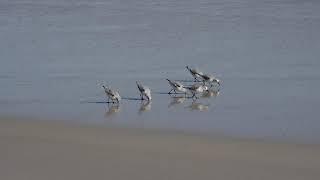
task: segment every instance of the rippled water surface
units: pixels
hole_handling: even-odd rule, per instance
[[[320,2],[313,0],[308,1],[230,0],[120,0],[73,0],[69,1],[57,0],[0,0],[0,7],[0,115],[28,116],[49,119],[63,119],[107,126],[122,126],[167,129],[228,135],[228,136],[271,139],[285,139],[309,142],[320,142],[320,122],[319,117],[320,93]],[[213,91],[194,101],[180,95],[170,96],[166,94],[170,89],[165,79],[181,80],[190,86],[192,78],[185,68],[186,65],[197,67],[203,71],[214,74],[223,81],[219,93]],[[119,90],[124,99],[119,106],[105,103],[106,99],[101,84],[107,84]],[[138,79],[153,89],[153,99],[150,104],[136,100],[139,96],[135,83]]]

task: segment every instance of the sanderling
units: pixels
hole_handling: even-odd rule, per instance
[[[211,83],[217,83],[220,87],[220,80],[217,78],[211,75],[207,74],[203,74],[201,75],[200,75],[202,79],[204,84],[206,83],[204,82],[209,82],[207,83],[211,85],[212,88],[213,84]]]
[[[169,92],[168,94],[171,94],[172,91],[174,91],[174,93],[181,92],[186,94],[187,90],[184,86],[184,85],[179,82],[170,80],[168,79],[166,79],[169,83],[172,88]]]
[[[200,76],[204,74],[203,73],[197,69],[195,68],[189,68],[189,66],[186,66],[186,67],[194,78],[195,83],[196,82],[200,80],[197,79],[202,77]]]
[[[192,98],[199,98],[195,95],[198,93],[202,93],[206,91],[208,91],[208,87],[204,85],[200,84],[195,84],[190,87],[186,87],[192,94]]]
[[[139,82],[137,81],[136,83],[140,93],[141,100],[145,100],[144,99],[143,97],[145,96],[149,102],[152,98],[151,97],[151,92],[150,88],[147,87],[143,85]]]
[[[211,88],[212,87],[212,83],[217,83],[220,87],[220,79],[217,78],[209,74],[203,74],[201,75],[200,75],[202,79],[204,84],[207,82],[210,84],[211,84]]]
[[[116,102],[114,102],[115,100],[118,104],[121,100],[121,96],[120,96],[118,91],[111,89],[110,88],[103,85],[102,87],[103,87],[108,99],[108,104],[110,99],[111,99],[111,102],[114,103]]]

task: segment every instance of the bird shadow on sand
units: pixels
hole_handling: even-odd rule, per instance
[[[116,102],[106,101],[81,101],[83,102],[79,102],[82,103],[97,104],[117,104]],[[141,98],[129,97],[123,97],[122,100],[137,101],[142,101],[142,100]]]
[[[125,100],[134,101],[141,101],[142,99],[141,98],[131,97],[124,97],[121,99]]]
[[[184,82],[196,83],[203,82],[199,80],[196,81],[194,80],[183,80],[179,79],[181,80],[176,79],[176,80],[173,81]]]
[[[115,104],[117,103],[106,101],[83,101],[85,102],[80,102],[82,103],[95,104]]]
[[[175,95],[173,94],[179,95],[183,95],[186,93],[176,93],[162,92],[154,92],[154,94],[168,95]]]

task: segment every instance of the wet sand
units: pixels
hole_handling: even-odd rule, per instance
[[[136,180],[161,180],[165,179],[186,180],[204,179],[245,180],[253,179],[266,180],[314,180],[318,180],[320,176],[320,145],[310,145],[262,142],[251,140],[239,140],[227,138],[207,137],[180,133],[133,129],[124,129],[97,127],[91,127],[67,124],[60,122],[26,121],[1,118],[0,123],[0,180],[17,180],[21,179],[28,180],[53,180],[60,179],[77,180],[102,179],[123,180],[127,179]]]

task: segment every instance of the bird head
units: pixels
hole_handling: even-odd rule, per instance
[[[220,87],[220,82],[222,82],[218,79],[215,79],[215,81]]]
[[[204,85],[203,87],[204,91],[207,91],[208,93],[209,89],[208,87]]]

